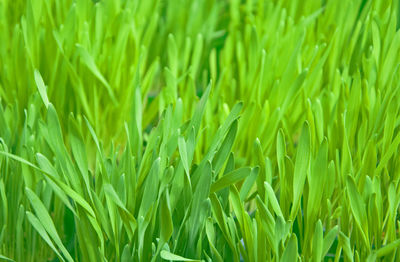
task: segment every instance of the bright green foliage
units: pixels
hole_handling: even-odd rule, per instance
[[[65,0],[2,0],[0,7],[0,261],[335,261],[398,261],[400,257],[400,160],[398,151],[400,144],[400,2],[396,0],[169,0]]]

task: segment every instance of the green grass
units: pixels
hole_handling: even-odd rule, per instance
[[[0,4],[0,261],[335,261],[400,261],[400,162],[398,150],[400,145],[400,2],[393,0],[246,0],[103,0],[99,1],[3,0]]]

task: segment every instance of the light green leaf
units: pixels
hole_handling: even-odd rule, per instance
[[[334,226],[328,233],[323,240],[323,244],[322,257],[325,257],[337,237],[338,233],[338,226]]]
[[[366,208],[361,196],[358,191],[354,181],[352,177],[349,174],[346,178],[346,182],[347,194],[350,201],[350,204],[351,210],[357,225],[360,231],[361,232],[366,245],[369,245],[368,234],[368,228]]]
[[[222,143],[221,147],[216,154],[213,160],[212,164],[215,174],[219,174],[219,173],[228,157],[235,139],[235,138],[237,131],[238,124],[236,119],[232,124],[225,138]]]
[[[93,58],[89,53],[82,45],[76,43],[76,47],[79,54],[83,62],[94,75],[105,87],[111,99],[114,104],[118,104],[118,102],[112,89],[110,85],[105,78],[101,73],[96,64],[94,59]]]
[[[298,249],[297,238],[295,234],[292,234],[292,235],[283,253],[281,260],[283,262],[294,262],[298,260]]]
[[[161,201],[160,211],[161,217],[160,216],[160,221],[162,225],[160,231],[161,240],[166,243],[170,238],[173,232],[173,225],[172,214],[170,205],[169,200],[169,195],[168,190],[166,190],[164,196]]]
[[[323,229],[322,225],[321,220],[318,220],[318,221],[316,224],[313,239],[313,253],[312,251],[313,257],[313,261],[317,262],[322,260],[323,244]]]
[[[275,213],[279,216],[284,217],[280,207],[274,191],[268,182],[264,182],[264,186],[266,190],[267,195],[269,202],[271,205]]]
[[[44,226],[42,224],[31,212],[27,211],[26,210],[26,215],[29,221],[35,229],[43,239],[50,247],[55,253],[62,261],[65,261],[54,245],[46,231]]]
[[[49,100],[47,96],[47,92],[46,87],[43,80],[41,75],[39,71],[36,68],[34,71],[34,76],[37,88],[38,88],[39,93],[46,108],[48,108],[49,104]]]
[[[244,179],[249,175],[250,175],[251,169],[248,167],[243,167],[230,172],[222,177],[212,184],[211,188],[210,193],[213,193],[218,191],[240,181]]]
[[[162,259],[173,261],[185,261],[200,262],[200,260],[197,260],[185,258],[181,256],[177,255],[174,254],[166,250],[162,250],[160,254]]]
[[[293,204],[290,215],[291,220],[293,220],[297,214],[298,210],[300,207],[300,202],[304,187],[305,181],[309,167],[310,158],[311,154],[310,149],[311,144],[310,137],[310,131],[309,126],[306,121],[303,126],[301,134],[297,151],[293,179]]]
[[[179,151],[181,158],[182,163],[186,173],[189,177],[189,165],[187,151],[186,147],[186,143],[183,137],[181,136],[179,136],[178,141],[178,145]]]
[[[2,255],[0,255],[0,259],[4,260],[9,261],[15,262],[16,261],[12,259]]]
[[[51,237],[59,248],[61,249],[62,254],[66,257],[67,261],[71,261],[72,262],[73,260],[69,253],[66,249],[61,240],[59,236],[52,220],[49,214],[44,205],[34,192],[28,188],[25,188],[25,191],[28,198],[31,204],[34,209],[39,221],[42,225],[46,225],[46,230]]]

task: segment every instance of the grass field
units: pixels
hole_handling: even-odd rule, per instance
[[[400,261],[400,21],[400,0],[29,0],[0,0],[0,261],[94,261],[238,261],[250,262],[275,261]]]

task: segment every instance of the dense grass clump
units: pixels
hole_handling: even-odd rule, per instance
[[[0,261],[346,261],[400,261],[400,112],[400,2],[396,0],[169,0],[2,0],[0,4]]]

